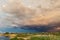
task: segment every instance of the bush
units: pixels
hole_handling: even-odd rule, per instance
[[[11,39],[9,40],[18,40],[18,38],[16,37]]]
[[[50,37],[46,36],[42,36],[40,37],[31,37],[31,39],[29,40],[50,40]]]
[[[21,40],[25,40],[22,38],[18,39]]]
[[[40,40],[40,38],[38,37],[31,37],[30,40]]]

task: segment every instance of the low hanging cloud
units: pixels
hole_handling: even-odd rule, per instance
[[[6,5],[3,5],[2,10],[4,12],[8,14],[8,16],[5,18],[6,21],[10,22],[10,25],[20,26],[21,27],[22,26],[26,27],[27,26],[28,28],[31,27],[31,30],[33,27],[36,27],[38,29],[38,26],[40,28],[39,31],[43,30],[43,29],[47,29],[48,32],[48,29],[50,29],[49,31],[51,31],[51,29],[53,29],[57,31],[57,30],[60,30],[59,28],[60,28],[60,25],[58,25],[60,23],[60,0],[19,0],[17,1],[17,0],[8,0],[8,1]],[[55,26],[52,26],[52,25],[55,25]],[[33,26],[34,24],[35,26]],[[42,27],[41,25],[43,25]],[[57,26],[55,27],[55,26]],[[40,30],[40,29],[42,29]],[[27,25],[28,25],[28,26]],[[56,28],[57,27],[57,28]],[[35,29],[36,30],[36,29]]]

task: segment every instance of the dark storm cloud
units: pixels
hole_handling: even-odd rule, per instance
[[[54,24],[44,25],[28,25],[21,27],[22,29],[29,30],[35,30],[37,32],[54,32],[59,31],[60,33],[60,23],[55,24],[54,22]],[[57,28],[58,28],[58,29],[57,30]]]

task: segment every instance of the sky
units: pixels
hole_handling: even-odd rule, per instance
[[[31,30],[35,30],[40,32],[43,31],[60,31],[60,24],[59,26],[60,22],[60,0],[0,0],[0,28],[7,27],[17,27],[25,29],[29,30],[27,29]],[[17,29],[16,28],[16,30],[17,30]]]

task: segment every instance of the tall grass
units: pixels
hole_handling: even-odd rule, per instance
[[[30,40],[60,40],[60,36],[50,36],[46,35],[48,36],[44,36],[36,37],[31,37]]]

